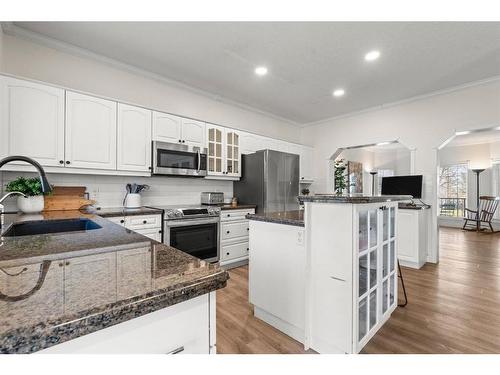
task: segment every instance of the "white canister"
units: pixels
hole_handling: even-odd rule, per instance
[[[124,208],[140,208],[141,206],[141,198],[140,194],[136,193],[128,193],[126,197],[124,206],[126,207]]]
[[[17,199],[17,203],[18,209],[25,213],[38,213],[44,210],[44,195],[39,195],[37,196],[31,196],[26,198],[20,195]]]

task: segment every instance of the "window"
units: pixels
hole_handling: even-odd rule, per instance
[[[467,192],[467,183],[468,167],[467,163],[460,163],[441,167],[439,175],[439,199],[440,215],[444,216],[463,217],[466,204]]]

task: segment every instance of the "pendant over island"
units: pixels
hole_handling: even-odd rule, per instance
[[[304,344],[305,349],[312,349],[320,353],[358,353],[389,318],[397,306],[397,246],[398,202],[410,200],[412,196],[342,196],[323,194],[311,196],[299,196],[298,200],[304,203],[304,211],[273,212],[246,216],[250,221],[249,298],[254,307],[254,315]]]

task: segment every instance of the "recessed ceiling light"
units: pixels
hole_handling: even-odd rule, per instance
[[[365,55],[365,60],[368,61],[372,61],[377,60],[380,56],[380,52],[378,50],[374,50],[369,52]]]
[[[267,74],[268,72],[268,71],[267,67],[263,66],[259,66],[255,68],[255,74],[259,76],[263,76]]]
[[[343,89],[335,89],[337,90],[333,91],[333,96],[336,97],[341,97],[345,94],[345,90]]]

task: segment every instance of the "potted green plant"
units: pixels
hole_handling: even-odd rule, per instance
[[[30,178],[18,177],[6,185],[6,192],[19,192],[25,194],[27,197],[19,196],[17,199],[17,205],[20,210],[25,213],[38,213],[44,210],[44,199],[40,181],[38,178]]]
[[[347,188],[347,183],[346,178],[347,180],[346,171],[347,166],[344,159],[339,159],[341,160],[336,160],[334,166],[334,187],[336,195],[337,195],[341,196],[346,188]]]

